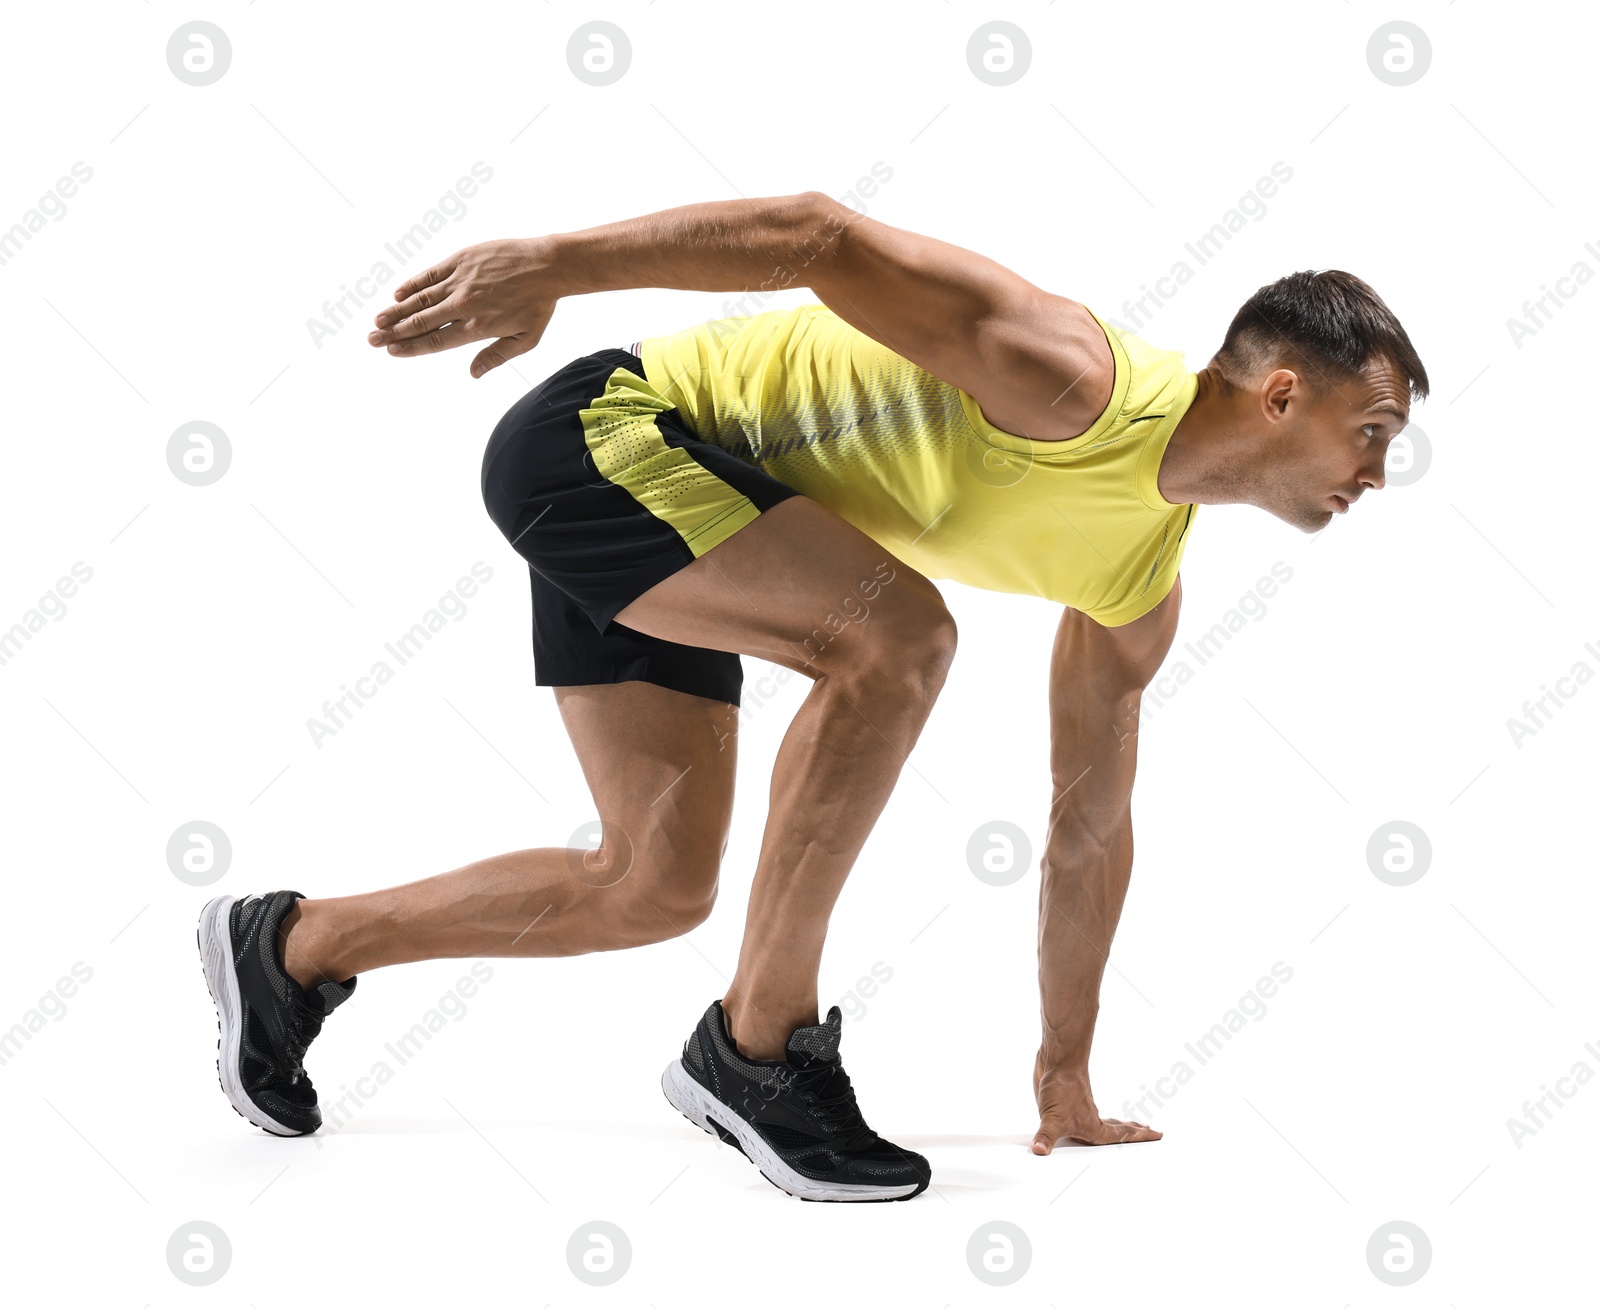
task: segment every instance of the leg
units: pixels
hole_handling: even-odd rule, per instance
[[[558,704],[602,820],[600,849],[542,848],[499,855],[435,877],[376,892],[332,899],[300,901],[285,919],[283,935],[286,969],[303,987],[323,978],[339,980],[386,965],[443,957],[567,955],[650,943],[681,934],[703,921],[711,909],[731,816],[735,769],[737,707],[640,681],[556,688]]]
[[[948,671],[955,647],[955,624],[934,585],[828,509],[797,496],[763,512],[760,518],[639,597],[616,615],[625,625],[663,639],[749,654],[804,671],[815,683],[782,741],[771,783],[768,820],[756,870],[738,968],[724,1004],[738,1049],[751,1058],[781,1058],[792,1029],[818,1022],[817,979],[826,927],[839,891],[895,785]]]
[[[839,516],[687,431],[625,353],[611,350],[576,362],[524,398],[498,426],[484,457],[484,494],[491,516],[537,575],[587,613],[602,636],[609,624],[683,647],[753,655],[803,671],[815,682],[780,749],[740,962],[727,1005],[737,1042],[754,1057],[780,1056],[789,1033],[817,1018],[816,978],[827,921],[843,881],[889,796],[946,675],[954,650],[955,626],[935,586]],[[723,732],[653,726],[657,738],[640,742],[625,681],[585,692],[615,708],[602,734],[629,775],[633,748],[666,766],[610,813],[597,790],[607,832],[593,869],[561,850],[522,851],[390,892],[299,906],[287,933],[290,970],[348,976],[363,968],[443,954],[569,953],[638,943],[685,929],[703,916],[725,836],[732,784],[731,756],[721,785],[664,824],[654,799],[711,773]],[[732,707],[704,697],[674,693],[701,729]],[[591,784],[608,769],[579,746]],[[682,906],[660,902],[674,886],[687,892]],[[640,846],[658,857],[630,872]],[[680,871],[686,859],[702,866],[699,875]]]

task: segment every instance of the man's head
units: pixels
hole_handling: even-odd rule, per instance
[[[1319,530],[1368,488],[1382,488],[1387,445],[1408,422],[1411,400],[1428,395],[1427,374],[1402,325],[1369,285],[1349,272],[1328,270],[1296,272],[1256,291],[1239,310],[1208,370],[1233,423],[1256,440],[1252,467],[1236,469],[1242,498],[1309,532]]]

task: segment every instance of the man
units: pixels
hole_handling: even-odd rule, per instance
[[[1034,1068],[1040,1155],[1065,1139],[1091,1144],[1157,1140],[1159,1131],[1098,1113],[1087,1072],[1101,977],[1130,876],[1139,697],[1171,646],[1182,596],[1178,568],[1198,504],[1252,503],[1310,533],[1384,482],[1385,453],[1428,378],[1403,328],[1368,285],[1345,272],[1297,273],[1255,293],[1236,316],[1217,355],[1201,372],[977,254],[866,218],[817,192],[790,197],[692,205],[577,233],[474,244],[400,286],[368,340],[402,357],[483,341],[474,377],[535,347],[561,296],[645,286],[737,293],[804,286],[820,303],[727,319],[574,360],[517,401],[492,433],[482,468],[487,510],[531,569],[536,681],[552,686],[603,823],[599,850],[524,849],[391,890],[320,901],[286,891],[206,907],[199,938],[221,1025],[219,1072],[232,1104],[249,1120],[280,1135],[314,1131],[321,1121],[302,1058],[327,1013],[374,967],[436,957],[564,955],[657,942],[690,930],[710,913],[730,823],[742,654],[790,667],[814,680],[780,747],[737,971],[726,995],[709,1006],[662,1079],[667,1098],[691,1120],[744,1152],[775,1185],[810,1200],[908,1199],[928,1186],[929,1163],[869,1129],[839,1059],[839,1009],[819,1020],[816,977],[830,910],[921,731],[955,653],[955,625],[930,577],[1047,598],[1064,605],[1049,672],[1053,799],[1043,860],[1038,944],[1043,1030]]]

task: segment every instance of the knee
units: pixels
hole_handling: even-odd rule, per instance
[[[871,635],[871,640],[853,663],[848,676],[880,694],[893,694],[915,708],[929,709],[945,683],[956,652],[957,630],[953,615],[936,595],[887,617]]]
[[[642,884],[639,890],[643,904],[635,907],[635,918],[645,926],[645,934],[653,941],[663,941],[684,935],[707,921],[715,905],[717,890],[716,867],[686,869],[680,860],[671,879],[658,879]]]
[[[715,905],[719,859],[714,852],[684,847],[638,860],[619,881],[599,892],[610,898],[608,917],[615,932],[629,947],[660,942],[686,934],[706,921]]]
[[[957,646],[957,629],[954,617],[942,602],[931,607],[921,621],[921,628],[916,637],[916,647],[921,653],[925,675],[942,685],[954,660]]]

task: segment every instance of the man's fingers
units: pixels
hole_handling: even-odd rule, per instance
[[[391,310],[386,310],[375,317],[376,328],[369,336],[369,344],[386,345],[398,340],[412,339],[437,329],[459,317],[460,305],[441,288],[430,288]]]
[[[1048,1155],[1053,1151],[1056,1142],[1066,1134],[1065,1124],[1059,1120],[1049,1117],[1042,1120],[1031,1147],[1032,1151],[1035,1155]]]
[[[1153,1140],[1162,1138],[1162,1133],[1144,1124],[1129,1120],[1106,1119],[1102,1121],[1126,1133],[1129,1140]]]
[[[436,353],[481,339],[482,334],[470,329],[467,320],[459,320],[431,331],[426,335],[388,343],[387,350],[391,355],[408,357]]]
[[[478,378],[511,359],[525,353],[533,348],[535,341],[527,336],[500,338],[480,352],[474,359],[471,366],[471,376]]]
[[[402,337],[415,335],[418,322],[426,319],[430,311],[434,316],[428,323],[426,331],[437,325],[439,313],[451,309],[451,288],[446,282],[424,288],[395,305],[383,309],[375,315],[374,322],[379,333],[391,333]]]
[[[1102,1136],[1091,1144],[1115,1144],[1148,1141],[1161,1139],[1162,1133],[1145,1125],[1125,1120],[1105,1119],[1102,1122]]]
[[[1110,1119],[1097,1120],[1092,1126],[1081,1126],[1057,1119],[1045,1118],[1030,1147],[1035,1155],[1047,1155],[1052,1153],[1058,1141],[1065,1139],[1081,1144],[1095,1146],[1160,1140],[1163,1134],[1157,1130],[1136,1122]]]
[[[449,277],[455,271],[459,251],[444,261],[421,272],[408,279],[395,288],[394,297],[397,302],[402,302],[424,288],[433,286]],[[392,312],[385,309],[384,314]]]

